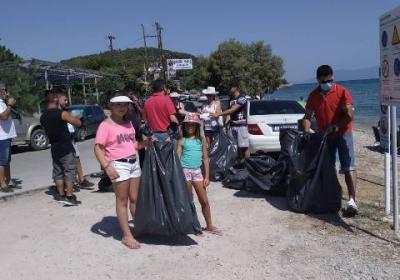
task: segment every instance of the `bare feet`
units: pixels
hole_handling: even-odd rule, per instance
[[[213,226],[205,228],[205,231],[211,234],[212,234],[216,235],[221,236],[223,235],[222,231],[215,227],[216,226]]]
[[[140,243],[132,237],[124,237],[121,242],[130,249],[139,249],[140,247]]]

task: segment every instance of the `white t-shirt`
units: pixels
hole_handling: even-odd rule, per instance
[[[4,120],[0,119],[0,140],[4,140],[13,138],[17,137],[15,126],[10,114],[6,120]],[[0,99],[0,113],[2,113],[7,110],[7,106],[4,101]]]

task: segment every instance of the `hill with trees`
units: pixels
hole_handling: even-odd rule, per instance
[[[228,86],[231,80],[239,80],[243,91],[249,94],[256,95],[273,92],[284,81],[282,78],[284,74],[283,61],[280,57],[273,55],[271,46],[266,44],[262,41],[246,44],[232,39],[221,43],[218,47],[209,57],[199,56],[167,50],[163,51],[165,59],[174,58],[189,58],[193,59],[194,70],[185,70],[177,71],[177,75],[174,79],[180,80],[181,86],[187,89],[201,89],[210,85],[214,86],[221,92],[226,93],[229,91]],[[138,92],[143,92],[143,80],[145,49],[143,48],[110,51],[93,55],[72,58],[60,62],[68,65],[116,74],[120,77],[111,81],[103,80],[103,87],[107,88],[106,83],[112,83],[112,87],[121,87],[129,85],[135,87]],[[149,64],[158,64],[160,55],[159,50],[155,48],[148,48],[148,53],[150,57]]]
[[[202,56],[196,56],[186,53],[164,50],[164,58],[189,58],[193,59],[193,70],[179,70],[173,80],[179,80],[182,87],[188,90],[200,90],[208,86],[214,86],[223,94],[229,94],[229,81],[238,80],[241,86],[241,90],[247,94],[254,95],[259,95],[272,92],[285,82],[282,78],[284,74],[283,61],[280,57],[273,54],[271,46],[261,41],[246,44],[233,39],[221,43],[208,57]],[[61,61],[61,64],[84,69],[96,70],[113,75],[105,75],[98,83],[98,89],[101,94],[101,102],[104,106],[113,91],[129,86],[134,88],[141,96],[149,94],[149,89],[144,81],[145,48],[140,48],[110,51],[97,54],[76,57]],[[39,105],[43,100],[45,90],[43,78],[39,78],[34,67],[21,69],[22,59],[4,46],[0,46],[0,81],[6,84],[13,96],[17,97],[19,108],[27,112],[36,112]],[[74,104],[83,102],[82,86],[80,81],[70,81],[73,94]],[[159,49],[154,48],[148,48],[149,65],[153,68],[159,67],[160,59]],[[54,87],[66,89],[65,82],[60,84],[52,83]],[[87,84],[87,92],[93,92],[93,84]],[[154,74],[147,76],[147,81],[154,79]]]

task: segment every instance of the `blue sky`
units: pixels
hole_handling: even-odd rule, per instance
[[[187,52],[197,55],[209,55],[221,41],[233,38],[245,42],[262,40],[272,45],[273,52],[283,58],[286,72],[285,77],[291,81],[302,81],[314,76],[315,68],[320,64],[330,64],[336,69],[355,69],[379,65],[378,16],[400,4],[397,0],[346,0],[324,1],[305,0],[253,1],[204,0],[199,1],[181,0],[160,1],[96,0],[1,0],[0,33],[0,44],[4,44],[24,58],[32,57],[55,61],[75,56],[96,53],[107,49],[108,43],[105,37],[109,32],[116,36],[115,48],[138,47],[142,46],[140,23],[144,24],[148,33],[154,32],[154,22],[158,20],[164,29],[164,48]],[[154,40],[148,43],[156,47]]]

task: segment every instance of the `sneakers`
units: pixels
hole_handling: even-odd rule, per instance
[[[69,206],[76,206],[80,204],[82,203],[76,199],[78,198],[74,195],[70,196],[63,195],[65,196],[58,195],[55,200],[61,204],[63,204]]]
[[[65,196],[64,200],[64,204],[70,206],[77,206],[82,203],[80,202],[82,201],[78,201],[76,196],[74,195],[70,196]]]
[[[94,184],[85,179],[83,182],[79,183],[79,187],[82,189],[92,190],[94,185]]]
[[[346,210],[347,214],[352,215],[353,215],[353,216],[358,214],[358,208],[353,198],[352,198],[347,202],[347,206]]]
[[[6,193],[10,193],[15,191],[11,188],[12,187],[7,186],[5,187],[0,187],[0,191]]]

